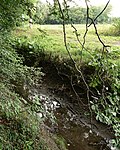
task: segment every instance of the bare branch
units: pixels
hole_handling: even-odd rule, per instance
[[[83,45],[82,49],[83,49],[85,44],[87,32],[88,32],[88,25],[89,13],[89,7],[87,1],[88,0],[85,0],[86,5],[87,9],[86,14],[87,15],[86,18],[86,30],[83,37],[84,40],[82,45]]]
[[[87,21],[90,20],[91,20],[91,22],[88,26],[88,22],[86,22],[86,31],[84,35],[84,40],[85,42],[85,38],[89,27],[93,24],[95,30],[95,34],[96,34],[100,43],[102,44],[103,48],[102,55],[106,49],[107,50],[106,48],[111,46],[104,44],[104,43],[100,37],[100,36],[97,29],[95,22],[98,17],[104,12],[108,5],[110,1],[111,0],[109,0],[103,9],[98,16],[94,19],[92,19],[89,15],[89,7],[87,1],[88,0],[84,0],[86,1],[87,13]],[[83,44],[84,46],[84,43]]]
[[[110,2],[110,0],[108,0],[108,1],[102,11],[94,18],[93,22],[95,22],[100,15],[102,15],[102,14],[106,9],[108,5]],[[89,28],[92,24],[92,21],[88,26]]]
[[[90,119],[91,129],[92,127],[92,112],[90,100],[90,94],[91,92],[93,96],[94,95],[91,91],[88,84],[87,83],[83,74],[80,68],[79,69],[76,63],[72,57],[71,53],[70,52],[67,44],[66,27],[65,23],[66,17],[67,14],[67,19],[70,19],[68,11],[68,8],[66,0],[64,0],[64,5],[66,12],[66,14],[64,14],[64,11],[63,11],[60,3],[59,0],[57,0],[58,6],[59,6],[59,10],[61,14],[61,18],[63,21],[63,29],[64,41],[65,47],[71,60],[72,61],[75,68],[80,75],[86,87],[87,95],[88,105],[90,112]],[[71,22],[71,26],[74,30],[76,32],[74,32],[76,36],[78,42],[82,47],[82,52],[85,48],[86,36],[88,32],[88,28],[93,24],[95,30],[96,36],[97,34],[98,39],[102,45],[103,47],[102,55],[104,51],[108,46],[109,48],[109,46],[104,44],[104,43],[100,37],[96,26],[95,22],[100,15],[104,12],[108,5],[110,1],[110,0],[108,1],[106,5],[100,13],[100,14],[97,15],[95,19],[92,19],[89,15],[89,8],[88,1],[86,0],[85,1],[87,9],[86,14],[87,15],[86,18],[86,28],[83,38],[83,43],[80,41],[78,32],[77,31],[77,30],[73,24],[72,19]],[[71,83],[73,90],[77,96],[78,98],[78,95],[73,86],[72,80],[72,76],[71,79]],[[89,21],[90,19],[91,23],[89,25]],[[81,54],[81,61],[82,59],[82,53]]]
[[[90,111],[90,118],[91,130],[92,128],[92,113],[90,101],[90,89],[88,85],[82,72],[77,66],[75,61],[73,59],[70,52],[69,53],[69,49],[67,45],[67,40],[66,33],[65,22],[64,18],[65,19],[64,13],[63,13],[59,0],[57,0],[59,7],[62,17],[63,21],[63,27],[64,39],[65,47],[71,60],[73,63],[75,68],[78,72],[79,74],[80,72],[80,75],[86,87],[87,91],[88,106]],[[65,2],[66,7],[67,5],[67,3]],[[75,91],[74,91],[75,93],[77,92]],[[85,39],[84,42],[85,44]],[[87,32],[86,33],[87,35]],[[84,45],[83,46],[84,48]]]
[[[57,0],[60,12],[61,12],[63,24],[62,23],[63,27],[64,41],[65,46],[69,56],[74,66],[75,66],[75,62],[76,63],[72,57],[67,45],[66,31],[65,18],[63,11],[61,7],[61,5],[59,1],[60,0]]]

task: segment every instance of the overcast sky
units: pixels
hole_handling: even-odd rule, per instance
[[[112,10],[111,15],[115,17],[120,17],[120,0],[110,0],[110,4],[112,5]],[[109,0],[90,0],[91,5],[105,5],[108,1]],[[85,0],[74,0],[75,2],[81,6],[85,5]],[[42,2],[46,2],[46,0],[41,0]],[[48,0],[49,2],[53,2],[53,0]],[[63,0],[58,0],[61,1]]]
[[[110,0],[110,4],[112,5],[112,10],[111,15],[113,16],[120,17],[120,0]],[[109,1],[107,0],[90,0],[93,6],[94,5],[99,5],[104,4],[104,5]],[[80,1],[81,1],[82,0],[80,0]]]

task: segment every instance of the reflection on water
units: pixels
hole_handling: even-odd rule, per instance
[[[47,118],[48,113],[49,115],[53,113],[56,118],[57,123],[55,124],[49,124],[48,121],[46,125],[50,127],[54,132],[63,137],[66,141],[66,145],[68,150],[109,150],[105,141],[102,137],[98,136],[95,132],[94,134],[89,127],[87,127],[79,121],[78,120],[77,115],[73,114],[71,111],[64,107],[59,103],[60,99],[55,99],[54,97],[50,96],[50,97],[43,94],[37,94],[40,100],[40,103],[44,105],[43,106],[44,111],[39,113],[38,114],[40,118],[46,117]],[[54,116],[52,114],[51,117],[53,117]],[[51,118],[53,119],[55,118]]]
[[[99,136],[98,136],[94,133],[88,128],[83,125],[79,124],[78,121],[75,121],[75,118],[71,119],[71,116],[68,115],[71,113],[67,113],[67,111],[61,108],[56,110],[56,117],[58,121],[58,134],[60,134],[65,138],[67,142],[67,146],[69,150],[103,150],[106,146],[106,144],[104,140]]]

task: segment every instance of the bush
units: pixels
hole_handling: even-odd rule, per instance
[[[29,106],[24,107],[26,106],[22,103],[23,100],[17,94],[12,91],[9,90],[4,84],[0,84],[0,149],[10,149],[8,150],[17,149],[28,149],[32,150],[35,149],[40,150],[44,150],[46,149],[41,142],[40,135],[40,123],[37,119],[37,117],[35,113],[31,111]]]
[[[88,65],[91,65],[96,68],[94,69],[96,70],[95,73],[91,79],[90,87],[94,88],[96,90],[96,94],[95,98],[91,102],[92,109],[96,114],[96,119],[112,127],[116,137],[112,142],[114,146],[120,148],[120,129],[119,131],[120,125],[120,120],[119,116],[120,112],[120,106],[119,108],[120,102],[120,73],[119,66],[116,64],[110,61],[106,56],[102,56],[97,54],[94,58],[94,60]]]
[[[41,77],[41,69],[39,68],[28,67],[24,65],[23,67],[23,63],[22,60],[11,46],[9,43],[11,43],[8,36],[2,35],[0,37],[1,38],[0,43],[1,48],[0,55],[0,69],[1,73],[0,82],[0,149],[10,149],[8,150],[17,149],[27,149],[31,150],[35,149],[39,150],[43,150],[47,149],[44,143],[41,139],[40,134],[40,126],[41,122],[40,122],[34,109],[31,109],[31,107],[34,108],[30,102],[29,104],[28,98],[24,99],[24,96],[17,94],[15,90],[18,86],[22,86],[26,84],[28,87],[33,86],[37,83],[40,83]]]
[[[116,33],[113,35],[115,35],[119,36],[120,34],[120,19],[116,19],[113,24],[113,33]]]

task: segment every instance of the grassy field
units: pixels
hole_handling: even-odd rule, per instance
[[[53,56],[54,55],[59,55],[59,57],[61,57],[68,58],[68,54],[65,48],[64,43],[63,36],[63,32],[62,25],[33,25],[32,29],[31,29],[27,26],[19,28],[18,28],[13,32],[17,37],[17,38],[22,36],[23,37],[27,38],[27,39],[32,46],[35,44],[39,45],[39,46],[43,47],[46,52],[51,52]],[[101,52],[103,47],[95,33],[93,26],[90,27],[88,32],[86,36],[85,45],[85,49],[82,50],[82,47],[77,40],[77,39],[75,35],[74,30],[70,25],[66,25],[67,45],[68,43],[69,50],[72,56],[75,60],[79,60],[81,57],[81,52],[85,62],[90,59],[91,59],[92,55]],[[97,25],[98,32],[101,38],[105,45],[107,45],[111,46],[108,50],[110,55],[114,57],[111,58],[116,62],[116,60],[119,64],[120,56],[120,37],[118,36],[105,36],[104,33],[109,32],[110,26],[111,25]],[[85,25],[74,25],[76,28],[79,35],[80,42],[83,43],[83,38],[85,31]]]

